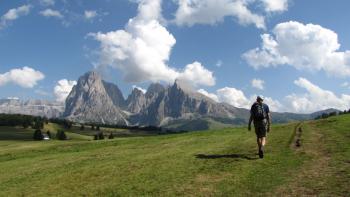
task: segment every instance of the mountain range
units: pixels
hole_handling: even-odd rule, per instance
[[[225,103],[219,103],[187,86],[179,81],[175,81],[173,85],[164,86],[159,83],[152,83],[145,93],[138,88],[134,88],[129,96],[125,99],[117,85],[102,80],[101,76],[96,71],[91,71],[80,77],[77,83],[73,88],[66,100],[66,106],[62,117],[78,122],[95,122],[111,124],[132,125],[144,126],[149,125],[180,129],[193,130],[247,124],[249,117],[249,110],[235,107]],[[272,112],[272,116],[275,123],[304,120],[314,118],[321,112],[313,114],[278,113]]]
[[[152,83],[145,92],[137,88],[133,89],[129,96],[125,99],[122,93],[117,85],[103,80],[99,73],[91,70],[80,77],[68,96],[65,103],[52,102],[40,100],[35,100],[21,101],[17,99],[0,99],[0,113],[16,113],[25,114],[58,118],[59,117],[82,123],[94,123],[113,124],[135,126],[159,126],[173,129],[184,130],[195,130],[246,124],[248,123],[250,113],[248,109],[240,108],[235,107],[226,103],[219,103],[187,86],[179,81],[175,81],[174,84],[165,86],[159,83]],[[274,123],[281,123],[312,119],[325,112],[338,111],[334,109],[329,109],[309,114],[283,113],[272,112],[272,118]]]
[[[23,101],[17,98],[8,98],[4,99],[0,99],[0,113],[11,114],[21,114],[48,117],[52,118],[56,118],[61,117],[65,107],[64,108],[64,103],[59,102],[55,102],[43,100],[29,100]]]

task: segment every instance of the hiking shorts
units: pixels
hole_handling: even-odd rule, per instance
[[[255,132],[258,139],[259,138],[266,137],[267,130],[266,126],[267,128],[267,123],[265,119],[264,120],[258,121],[254,121]]]

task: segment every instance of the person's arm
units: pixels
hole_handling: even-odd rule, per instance
[[[253,117],[251,113],[248,124],[248,129],[250,132],[251,128],[251,124],[253,120]]]
[[[271,120],[271,113],[267,113],[267,132],[271,131],[270,130]]]

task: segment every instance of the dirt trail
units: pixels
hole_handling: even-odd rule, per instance
[[[311,160],[304,163],[302,168],[292,174],[291,173],[292,181],[288,185],[284,185],[280,187],[274,192],[270,195],[275,196],[318,196],[324,189],[326,185],[324,177],[329,175],[328,169],[330,157],[323,145],[324,141],[322,131],[318,130],[312,123],[308,125],[311,126],[310,129],[306,130],[303,128],[303,124],[300,124],[296,127],[294,139],[291,144],[291,148],[292,148],[296,151],[304,153],[312,158]],[[308,138],[306,139],[304,134],[308,131]],[[310,185],[310,180],[314,180],[311,185]]]

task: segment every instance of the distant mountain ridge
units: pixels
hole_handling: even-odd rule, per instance
[[[39,116],[45,117],[56,118],[61,117],[63,112],[64,112],[64,103],[56,102],[41,100],[29,100],[23,101],[19,99],[9,98],[7,99],[0,99],[0,113],[11,114],[21,114]]]
[[[226,127],[238,125],[247,124],[250,114],[249,109],[239,108],[235,107],[226,103],[219,103],[177,81],[173,84],[166,87],[159,83],[152,83],[145,93],[138,88],[134,88],[126,100],[117,85],[109,82],[103,81],[101,76],[96,71],[89,71],[79,78],[77,83],[72,89],[66,100],[65,104],[38,100],[32,100],[24,102],[14,99],[0,99],[0,113],[16,113],[50,117],[62,117],[76,122],[85,123],[97,123],[140,126],[160,126],[168,128],[183,130],[191,130],[206,129],[220,127]],[[273,123],[283,123],[293,121],[299,121],[313,119],[323,113],[327,113],[340,110],[329,109],[309,114],[286,113],[272,112]]]

